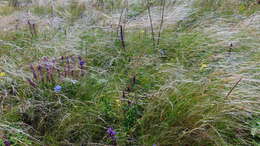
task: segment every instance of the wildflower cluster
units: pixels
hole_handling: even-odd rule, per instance
[[[30,69],[33,75],[33,79],[29,79],[28,77],[27,81],[34,87],[36,87],[38,82],[39,83],[50,82],[54,82],[59,81],[65,78],[70,78],[74,81],[75,81],[84,75],[86,71],[85,62],[79,55],[78,57],[72,56],[62,56],[58,58],[54,58],[44,57],[37,64],[31,65],[30,64]]]
[[[5,146],[11,146],[11,143],[7,140],[5,140],[4,143]]]

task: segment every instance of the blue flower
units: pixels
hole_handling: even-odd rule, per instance
[[[54,87],[54,90],[56,93],[61,92],[62,88],[60,85],[58,85]]]
[[[116,134],[116,130],[115,132],[112,128],[108,128],[107,131],[107,132],[110,137],[114,137]]]
[[[86,63],[82,60],[79,62],[80,66],[82,66]]]

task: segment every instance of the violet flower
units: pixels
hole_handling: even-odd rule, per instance
[[[38,71],[40,75],[41,80],[44,81],[43,73],[42,68],[42,66],[40,65],[38,65]]]
[[[84,64],[86,63],[82,60],[79,62],[79,64],[82,70]]]
[[[80,67],[80,73],[82,77],[84,75],[83,68],[85,63],[82,59],[79,63]]]
[[[47,64],[45,66],[47,73],[46,78],[47,76],[47,81],[50,81],[50,66],[51,65]]]
[[[11,142],[7,140],[5,140],[4,143],[5,146],[11,146]]]
[[[70,69],[70,60],[68,56],[66,57],[67,69],[67,73],[69,77]]]
[[[71,56],[71,61],[73,65],[72,64],[71,74],[72,78],[74,75],[74,67],[73,67],[75,64],[75,60],[74,56]]]
[[[85,75],[83,73],[83,68],[85,63],[80,56],[78,56],[80,69],[81,75],[81,76]]]
[[[43,60],[44,62],[48,62],[48,57],[44,57]]]
[[[117,131],[112,130],[114,129],[110,127],[110,128],[107,129],[107,133],[111,139],[115,141],[116,139],[116,137],[115,137],[117,133],[115,132]]]
[[[34,79],[37,80],[37,75],[33,65],[30,65],[30,68],[33,74]]]

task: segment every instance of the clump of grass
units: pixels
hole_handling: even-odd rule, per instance
[[[58,7],[57,10],[57,14],[68,19],[68,22],[72,23],[76,20],[83,16],[84,13],[87,8],[85,3],[84,2],[80,2],[76,0],[72,0],[74,1],[71,1],[69,5],[65,8],[66,7]]]
[[[243,0],[239,1],[231,0],[211,0],[205,1],[197,0],[195,4],[195,7],[199,7],[201,12],[219,12],[217,13],[226,15],[241,14],[245,14],[250,15],[254,13],[259,9],[259,5],[257,4],[255,0]]]
[[[151,144],[157,143],[161,145],[185,145],[191,143],[197,145],[221,145],[234,144],[236,145],[245,144],[245,141],[252,141],[252,138],[248,132],[249,130],[249,125],[241,127],[242,125],[243,118],[249,118],[245,115],[241,115],[241,119],[236,119],[236,117],[232,115],[231,111],[227,113],[234,105],[227,105],[230,103],[224,100],[216,93],[208,87],[208,89],[199,84],[189,83],[184,83],[176,86],[175,90],[161,91],[157,96],[152,99],[149,105],[145,108],[144,115],[140,120],[141,137],[140,140],[143,144]],[[238,109],[234,109],[234,112],[240,113]],[[236,134],[238,130],[240,133]]]
[[[0,16],[6,16],[12,14],[16,9],[16,8],[9,6],[0,6]]]
[[[51,7],[43,6],[37,6],[33,8],[32,9],[33,14],[35,14],[40,16],[49,15],[53,12],[52,11]]]

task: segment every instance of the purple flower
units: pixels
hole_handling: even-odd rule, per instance
[[[38,65],[38,71],[42,71],[42,66],[40,65]]]
[[[70,70],[70,61],[69,57],[66,57],[67,67],[67,71],[69,76]]]
[[[116,134],[116,131],[113,130],[113,128],[108,128],[107,130],[107,134],[112,138],[114,138]]]
[[[86,63],[82,60],[79,62],[80,66],[82,66]]]
[[[54,91],[57,93],[61,92],[62,88],[60,85],[58,85],[54,87]]]
[[[66,57],[66,61],[69,65],[70,61],[70,60],[68,56]]]
[[[44,57],[43,60],[44,62],[48,62],[48,57]]]
[[[37,79],[37,75],[33,65],[30,65],[31,70],[33,74],[34,79],[38,80]]]
[[[85,63],[82,59],[81,61],[81,57],[79,63],[80,67],[81,71],[80,69],[81,75],[82,77],[84,75],[83,68],[83,67]]]
[[[42,69],[42,66],[40,65],[38,65],[38,71],[40,75],[41,80],[44,81]]]
[[[11,143],[7,140],[4,141],[5,146],[11,146]]]

